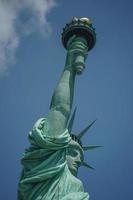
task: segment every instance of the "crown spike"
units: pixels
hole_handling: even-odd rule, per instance
[[[83,162],[82,165],[83,166],[89,169],[95,170],[94,169],[94,168],[85,162]]]
[[[96,149],[95,148],[103,147],[102,146],[94,145],[90,146],[92,145],[88,146],[82,147],[84,151]]]
[[[84,129],[79,133],[78,138],[81,139],[84,135],[91,127],[96,121],[98,119],[95,120]]]
[[[70,133],[71,133],[74,121],[77,108],[76,106],[74,110],[74,111],[68,125],[68,129]]]

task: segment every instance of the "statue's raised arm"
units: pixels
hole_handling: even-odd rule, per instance
[[[82,53],[83,59],[79,66],[80,67],[78,70],[82,71],[84,67],[83,62],[87,54],[87,41],[82,38],[78,38],[80,37],[73,36],[73,38],[70,38],[70,41],[68,41],[67,49],[68,49],[66,62],[65,67],[62,73],[61,77],[59,81],[52,97],[51,105],[50,106],[50,110],[47,118],[49,123],[49,135],[55,135],[55,136],[61,133],[67,126],[68,120],[70,116],[71,111],[73,102],[74,90],[75,77],[78,71],[77,70],[76,62],[75,61],[77,57],[77,55]]]
[[[94,33],[92,36],[93,30],[90,20],[86,18],[74,18],[72,22],[72,23],[66,25],[63,32],[62,37],[62,41],[64,45],[67,50],[67,56],[64,70],[59,81],[52,97],[52,99],[49,114],[47,120],[48,118],[49,126],[49,130],[48,134],[51,135],[55,135],[55,136],[61,133],[67,126],[68,120],[70,116],[71,111],[73,102],[75,78],[76,74],[81,74],[84,69],[85,65],[85,60],[87,56],[88,50],[90,50],[93,46],[95,42],[95,37]],[[91,28],[92,28],[92,33],[90,28],[88,32],[87,26]],[[85,25],[83,28],[83,24]],[[84,29],[84,34],[83,32]]]

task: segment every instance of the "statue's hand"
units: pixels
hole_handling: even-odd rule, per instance
[[[73,66],[77,74],[81,74],[85,67],[85,60],[88,54],[88,49],[87,42],[84,38],[80,37],[78,37],[75,35],[74,35],[68,40],[67,47],[68,52],[67,59],[67,65],[69,65]]]

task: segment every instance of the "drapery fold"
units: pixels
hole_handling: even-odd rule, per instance
[[[49,137],[48,133],[47,124],[47,120],[41,117],[35,124],[32,131],[29,133],[29,137],[30,147],[26,149],[21,160],[22,166],[23,164],[23,169],[19,184],[18,195],[18,200],[77,200],[88,200],[89,197],[88,193],[85,193],[83,187],[82,182],[71,174],[70,170],[68,168],[66,158],[66,150],[69,146],[71,139],[70,135],[66,129],[57,137]]]

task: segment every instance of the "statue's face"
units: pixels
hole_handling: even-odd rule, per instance
[[[81,165],[83,161],[83,151],[79,144],[73,140],[71,140],[70,144],[67,150],[67,154],[66,158],[67,158],[68,167],[71,172],[74,176],[77,176],[78,169]]]

